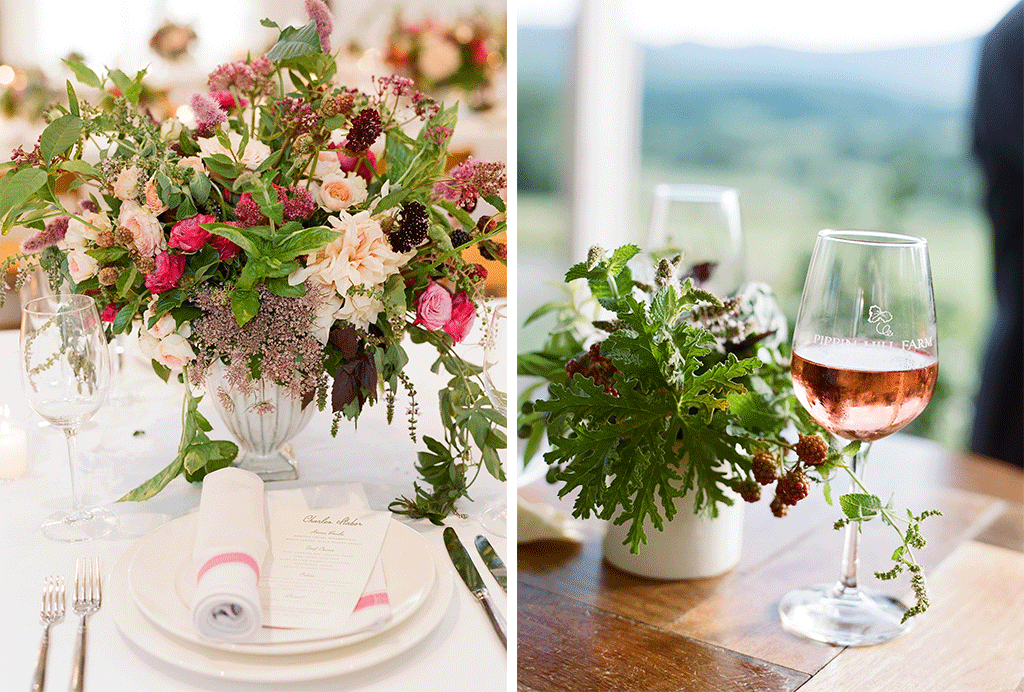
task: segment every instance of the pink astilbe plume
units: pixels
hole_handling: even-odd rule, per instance
[[[330,35],[333,30],[333,18],[326,4],[321,0],[305,0],[305,9],[310,19],[316,23],[317,32],[320,39],[321,47],[324,53],[329,53],[331,49],[330,40]]]
[[[27,254],[31,254],[40,252],[47,247],[54,246],[63,240],[68,228],[69,216],[59,216],[47,223],[45,228],[24,239],[21,244],[21,251]]]
[[[191,99],[190,105],[195,115],[197,126],[197,134],[201,137],[210,137],[219,125],[227,121],[227,115],[214,98],[207,94],[195,93]]]
[[[433,196],[438,199],[444,199],[462,206],[475,203],[477,198],[498,194],[507,186],[507,177],[505,164],[498,162],[486,162],[470,159],[450,170],[449,177],[436,183],[433,189]]]

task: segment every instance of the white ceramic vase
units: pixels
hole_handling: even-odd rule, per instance
[[[694,499],[692,493],[675,500],[676,513],[671,522],[665,522],[663,531],[657,530],[648,519],[643,527],[648,543],[640,546],[638,555],[630,552],[630,545],[624,544],[629,526],[628,522],[618,526],[609,521],[603,544],[604,557],[612,565],[631,574],[648,578],[668,580],[696,579],[717,576],[726,572],[738,564],[742,547],[744,502],[730,490],[729,495],[735,502],[731,507],[720,503],[717,518],[708,519],[694,513]]]
[[[231,386],[224,376],[225,367],[218,361],[211,366],[208,387],[217,412],[239,444],[240,454],[234,465],[255,473],[266,481],[293,480],[298,478],[297,460],[293,448],[286,443],[304,429],[317,408],[313,402],[303,406],[301,401],[290,396],[285,388],[265,379],[257,384],[253,393],[248,395]]]

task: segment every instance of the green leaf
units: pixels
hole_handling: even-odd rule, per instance
[[[157,494],[172,480],[182,472],[184,466],[183,459],[183,455],[179,454],[167,467],[150,479],[145,482],[122,497],[117,501],[143,501],[149,499]]]
[[[259,304],[258,295],[255,290],[245,290],[237,289],[232,293],[231,307],[239,326],[242,326],[254,317],[257,313],[259,309]]]
[[[265,55],[268,59],[276,63],[283,60],[321,52],[320,40],[315,21],[311,21],[297,31],[294,27],[287,27],[281,32],[279,40]]]
[[[411,193],[412,188],[398,187],[391,190],[388,195],[381,199],[374,208],[373,213],[375,215],[399,205],[406,200]]]
[[[841,509],[848,518],[852,520],[861,520],[871,518],[877,515],[882,506],[880,499],[874,495],[859,493],[852,493],[840,496],[839,500]]]
[[[80,62],[66,59],[61,61],[70,68],[79,82],[97,89],[100,89],[102,85],[98,76],[89,68]]]
[[[264,18],[260,20],[260,25],[269,28],[279,28],[278,24],[268,18]]]
[[[232,180],[238,177],[244,169],[244,165],[231,160],[227,155],[218,153],[207,157],[203,159],[204,162],[214,174]]]
[[[14,208],[24,203],[46,183],[48,177],[45,170],[33,168],[23,168],[13,174],[9,173],[0,180],[0,218],[4,218]]]
[[[193,177],[189,184],[189,188],[193,199],[196,203],[202,204],[208,199],[211,189],[211,182],[208,176],[198,171]]]
[[[60,163],[59,168],[63,170],[81,175],[99,178],[99,173],[92,165],[85,161],[80,159],[71,159]]]
[[[154,359],[151,360],[151,365],[155,373],[165,382],[167,382],[171,373],[171,369]]]
[[[269,291],[276,295],[284,297],[301,297],[307,292],[304,284],[290,285],[285,277],[273,277],[266,280],[265,283]]]
[[[70,114],[77,117],[80,116],[80,111],[77,96],[70,80],[66,80],[66,89],[69,101],[69,108]]]
[[[63,154],[78,140],[82,130],[82,119],[73,115],[65,115],[51,122],[42,133],[40,139],[40,153],[43,160],[48,161],[54,157]]]

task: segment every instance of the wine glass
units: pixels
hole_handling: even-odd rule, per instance
[[[851,461],[851,472],[861,479],[871,442],[900,430],[925,410],[934,390],[938,369],[936,321],[926,240],[918,237],[873,231],[823,230],[818,235],[808,271],[794,333],[791,373],[796,396],[814,419],[842,442],[860,440],[860,448]],[[908,631],[912,622],[900,622],[907,608],[893,597],[858,586],[857,577],[859,526],[851,522],[846,529],[842,573],[838,582],[799,589],[786,594],[778,608],[784,628],[812,639],[842,646],[870,645],[887,641]]]
[[[105,508],[84,508],[79,497],[77,438],[78,428],[93,416],[103,403],[110,381],[110,357],[95,302],[90,296],[65,294],[34,299],[24,305],[22,314],[20,352],[22,386],[31,407],[48,422],[64,431],[67,443],[72,485],[72,509],[60,511],[48,517],[41,527],[44,535],[55,541],[74,542],[96,539],[108,534],[117,526],[117,516]]]
[[[507,301],[503,299],[494,300],[492,311],[485,329],[483,345],[483,380],[484,390],[495,409],[503,415],[507,416]],[[496,535],[502,537],[507,537],[507,504],[505,500],[499,500],[486,508],[481,514],[480,521],[484,528]]]
[[[746,281],[746,274],[738,191],[733,188],[711,185],[663,184],[655,186],[651,215],[651,221],[646,242],[646,249],[663,257],[682,253],[684,268],[690,271],[695,284],[718,295],[731,295]]]

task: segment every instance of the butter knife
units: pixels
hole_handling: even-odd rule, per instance
[[[507,568],[490,544],[487,538],[481,535],[477,535],[475,541],[476,548],[488,569],[503,591],[507,592]]]
[[[481,576],[473,564],[471,557],[459,539],[455,531],[450,527],[445,527],[443,534],[444,542],[453,564],[466,585],[483,607],[489,618],[503,645],[507,647],[506,634],[506,626],[500,614],[495,608],[488,591],[484,584]]]

